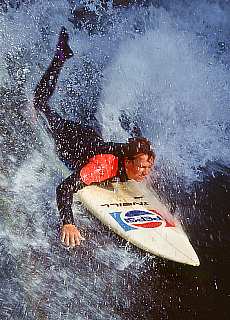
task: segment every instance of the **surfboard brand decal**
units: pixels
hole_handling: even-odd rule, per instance
[[[128,231],[138,229],[136,228],[131,226],[125,222],[123,220],[121,217],[121,212],[115,212],[111,213],[112,217],[116,220],[123,229],[124,231]]]
[[[120,202],[110,203],[106,203],[101,205],[102,207],[106,207],[108,208],[113,206],[114,207],[122,207],[138,205],[143,206],[148,205],[150,204],[146,201],[140,201],[134,200],[136,201],[128,202]],[[143,197],[144,196],[140,196],[138,197],[134,197],[134,199],[142,199]]]
[[[111,213],[112,217],[117,221],[122,228],[126,231],[134,230],[140,228],[156,228],[161,226],[164,227],[173,227],[176,225],[171,224],[162,218],[160,214],[155,210],[130,210],[132,211],[120,212],[115,212]]]

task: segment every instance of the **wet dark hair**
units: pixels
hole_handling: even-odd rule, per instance
[[[133,160],[137,155],[142,154],[147,154],[148,156],[148,160],[153,157],[153,161],[156,157],[156,156],[152,148],[151,144],[149,140],[143,137],[137,137],[135,138],[129,138],[125,150],[125,157],[129,160]]]

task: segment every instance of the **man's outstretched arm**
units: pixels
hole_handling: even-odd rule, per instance
[[[79,177],[76,173],[74,173],[66,179],[58,186],[56,191],[57,199],[57,204],[60,215],[62,226],[61,234],[61,238],[62,242],[69,246],[73,246],[80,245],[80,241],[85,239],[81,235],[79,230],[75,225],[74,221],[72,208],[73,200],[73,194],[85,186],[80,182]]]

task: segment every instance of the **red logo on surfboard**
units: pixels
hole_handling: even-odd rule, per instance
[[[165,226],[165,220],[163,220],[161,216],[154,210],[149,211],[137,210],[132,210],[127,212],[123,215],[121,215],[122,220],[129,225],[134,227],[141,228],[155,228],[161,226],[163,223]]]
[[[154,228],[162,226],[175,226],[171,224],[170,224],[165,220],[163,219],[159,213],[155,210],[133,210],[126,212],[123,217],[123,215],[121,215],[121,217],[123,221],[131,226],[139,228]]]
[[[174,223],[170,223],[164,219],[163,218],[156,210],[129,210],[131,211],[123,212],[116,212],[110,213],[113,217],[120,225],[125,231],[128,231],[141,228],[149,228],[166,227],[175,227]]]

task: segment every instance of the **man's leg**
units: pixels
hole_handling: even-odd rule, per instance
[[[37,86],[35,90],[34,99],[34,103],[35,109],[40,111],[44,113],[49,123],[52,130],[54,130],[60,123],[60,121],[65,121],[56,113],[49,108],[48,102],[52,95],[53,95],[60,72],[66,60],[72,57],[73,53],[71,49],[68,44],[69,37],[67,32],[65,28],[63,27],[60,34],[55,55],[50,65]]]
[[[64,27],[62,29],[59,38],[55,56],[46,72],[37,86],[35,92],[34,105],[35,109],[44,113],[48,121],[52,131],[53,138],[54,138],[58,154],[60,159],[72,167],[76,167],[78,162],[78,158],[83,156],[85,150],[92,149],[94,145],[103,142],[103,140],[100,135],[94,129],[62,118],[50,108],[48,102],[54,92],[60,72],[66,60],[73,56],[73,53],[68,44],[68,35]]]

